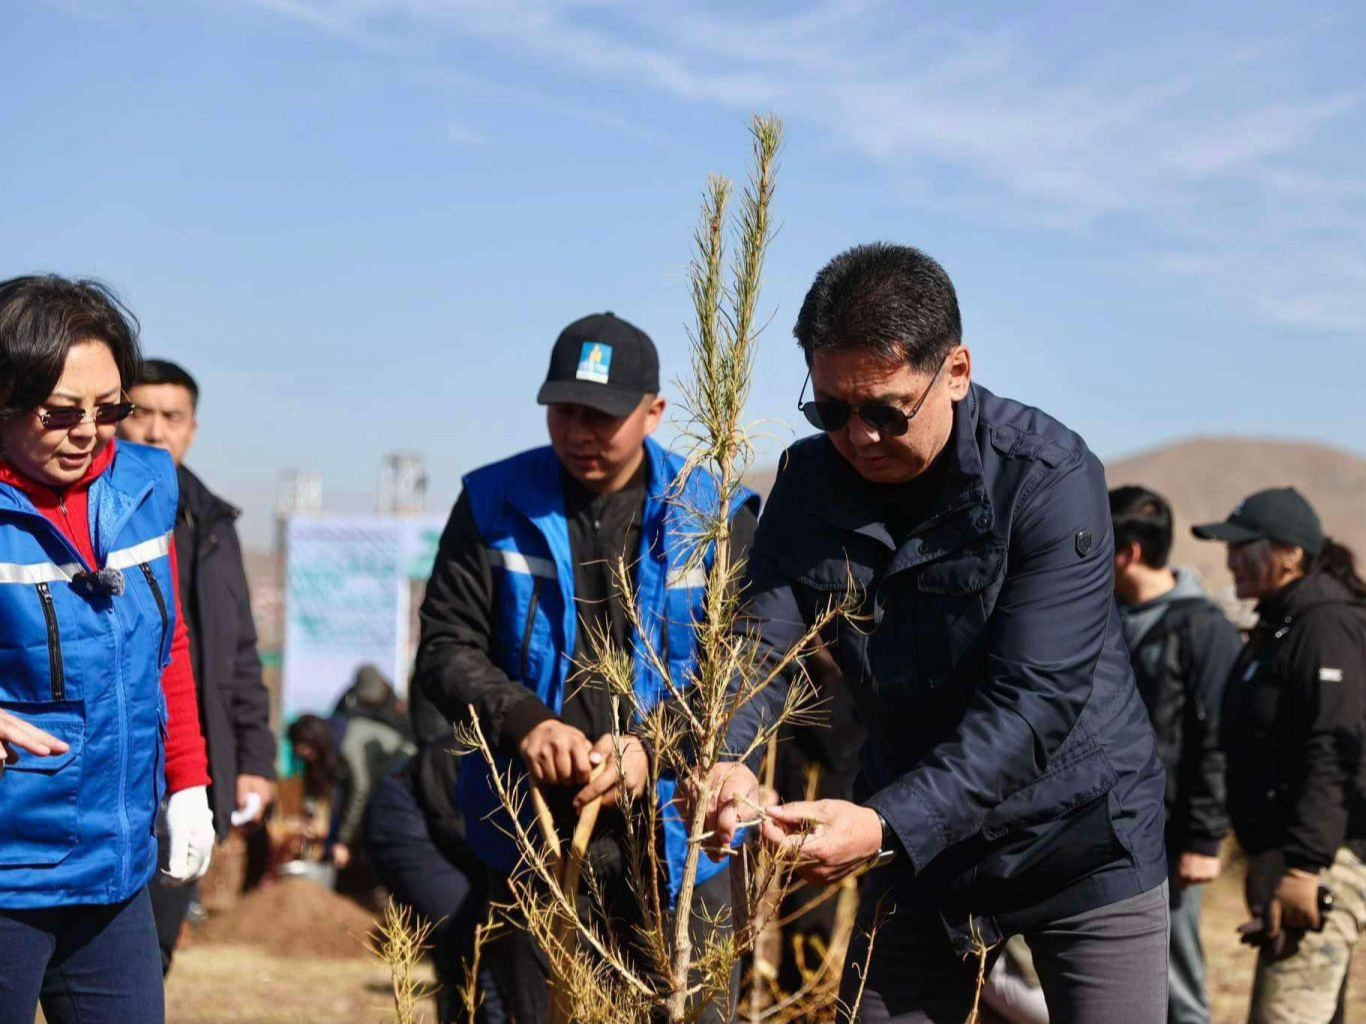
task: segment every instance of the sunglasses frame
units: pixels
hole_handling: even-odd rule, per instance
[[[827,433],[844,429],[855,416],[881,435],[889,437],[899,437],[905,435],[927,399],[954,350],[950,349],[941,360],[925,390],[908,412],[888,403],[876,402],[863,404],[855,407],[838,400],[813,400],[803,403],[802,398],[811,377],[810,366],[799,395],[798,408],[812,426]],[[832,406],[843,411],[843,419],[836,426],[828,426],[820,413],[819,406]],[[893,429],[886,423],[880,425],[867,414],[873,410],[886,410],[895,415],[891,423],[900,425]]]
[[[106,403],[95,406],[93,410],[85,407],[62,407],[52,410],[42,410],[38,412],[39,421],[46,430],[70,430],[90,419],[95,424],[105,426],[118,423],[130,416],[136,407],[135,403],[126,400],[118,403]],[[78,417],[69,423],[62,422],[70,418],[62,414],[79,413]]]

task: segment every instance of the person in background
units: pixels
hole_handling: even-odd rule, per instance
[[[212,783],[209,793],[216,834],[221,843],[232,825],[259,822],[274,795],[276,740],[269,723],[270,695],[264,683],[241,548],[235,524],[240,511],[213,493],[184,463],[196,436],[199,393],[197,382],[179,364],[148,358],[128,392],[135,409],[119,426],[120,438],[165,449],[175,462],[179,491],[174,538],[180,572],[180,599],[186,622],[198,695],[202,730],[207,741]],[[165,971],[169,971],[181,927],[196,892],[194,887],[173,887],[158,879],[150,890]]]
[[[456,801],[459,760],[455,752],[451,725],[417,687],[410,690],[411,725],[419,750],[375,785],[366,808],[363,830],[366,854],[377,879],[395,897],[432,925],[432,958],[440,986],[438,1001],[439,1021],[455,1021],[461,1010],[459,991],[466,981],[466,970],[476,927],[485,921],[487,907],[483,866],[466,839],[463,817]],[[502,1000],[487,964],[481,970],[482,1020],[503,1020]]]
[[[413,737],[413,726],[407,705],[397,694],[377,666],[367,662],[358,668],[351,684],[338,699],[331,717],[348,721],[356,717],[369,719],[386,724],[410,739]]]
[[[1194,527],[1197,538],[1224,542],[1238,597],[1257,600],[1258,621],[1229,676],[1223,709],[1222,736],[1227,758],[1228,806],[1235,834],[1251,859],[1244,891],[1252,918],[1240,931],[1258,950],[1249,1022],[1323,1022],[1343,1020],[1345,989],[1353,950],[1366,926],[1366,795],[1363,784],[1363,733],[1366,729],[1366,589],[1350,550],[1326,537],[1311,503],[1291,487],[1256,492],[1239,504],[1224,522]]]
[[[1209,1022],[1210,1015],[1199,926],[1203,890],[1220,872],[1219,847],[1229,827],[1225,805],[1224,758],[1219,742],[1219,718],[1226,680],[1243,644],[1237,629],[1206,595],[1193,571],[1167,565],[1173,538],[1173,515],[1166,500],[1144,487],[1126,486],[1110,490],[1109,499],[1115,542],[1115,588],[1138,688],[1153,724],[1166,776],[1166,836],[1170,890],[1171,943],[1168,963],[1169,1023]]]
[[[409,724],[398,710],[398,700],[392,686],[375,665],[365,664],[359,668],[343,702],[349,710],[333,716],[332,723],[338,725],[336,750],[340,784],[340,799],[336,808],[336,825],[330,848],[331,861],[341,873],[351,864],[359,840],[367,802],[375,785],[415,752]]]
[[[209,865],[214,833],[207,792],[210,781],[179,585],[174,531],[178,490],[173,462],[166,452],[114,439],[116,425],[132,411],[125,391],[136,381],[140,359],[136,323],[104,285],[34,275],[0,282],[0,1021],[32,1022],[39,1002],[47,1021],[161,1022],[164,1017],[162,971],[148,888],[159,861],[153,825],[164,794],[169,838],[162,871],[182,885],[199,878]]]

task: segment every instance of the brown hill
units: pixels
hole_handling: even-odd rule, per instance
[[[1360,563],[1366,563],[1366,458],[1322,444],[1237,437],[1195,438],[1106,462],[1109,485],[1141,484],[1160,492],[1171,502],[1177,519],[1173,561],[1199,571],[1211,592],[1226,598],[1232,582],[1224,566],[1223,546],[1194,540],[1188,529],[1192,523],[1223,520],[1241,498],[1264,487],[1293,486],[1299,489],[1317,509],[1329,534],[1358,553]],[[766,494],[773,482],[774,470],[767,466],[752,473],[749,484]]]

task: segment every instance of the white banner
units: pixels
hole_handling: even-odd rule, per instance
[[[442,523],[425,520],[351,517],[293,517],[287,527],[283,704],[287,719],[307,711],[328,715],[361,664],[372,662],[391,680],[400,695],[406,691],[410,654],[410,578],[424,579],[429,575]]]

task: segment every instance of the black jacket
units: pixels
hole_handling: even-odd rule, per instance
[[[1366,818],[1361,812],[1362,733],[1366,715],[1366,604],[1354,600],[1347,587],[1326,574],[1314,573],[1291,584],[1258,604],[1259,622],[1233,669],[1225,694],[1223,740],[1228,757],[1228,801],[1235,834],[1250,854],[1283,847],[1287,865],[1315,871],[1328,867],[1346,839],[1366,837]]]
[[[862,768],[866,803],[883,814],[906,853],[890,866],[899,907],[938,911],[960,953],[971,949],[970,920],[986,943],[1054,917],[1095,908],[1157,887],[1166,876],[1162,774],[1148,717],[1137,694],[1113,595],[1113,546],[1104,471],[1080,437],[1041,412],[975,387],[955,408],[952,437],[917,517],[902,507],[897,539],[884,523],[889,490],[863,481],[823,435],[800,441],[786,452],[751,553],[747,626],[778,651],[787,650],[851,574],[862,592],[863,622],[841,623],[828,640],[870,731]],[[783,700],[782,685],[767,688],[743,713],[730,742],[736,750]]]
[[[1230,827],[1225,802],[1225,759],[1219,740],[1219,721],[1225,684],[1243,643],[1237,630],[1217,606],[1202,594],[1193,580],[1190,594],[1180,580],[1172,593],[1140,606],[1122,606],[1137,684],[1155,730],[1159,757],[1166,773],[1167,844],[1171,856],[1189,851],[1214,856]]]
[[[270,697],[264,684],[241,549],[234,522],[240,511],[213,494],[190,470],[182,466],[178,470],[180,496],[175,533],[180,580],[181,606],[187,622],[203,732],[207,743],[211,777],[210,802],[219,838],[226,837],[236,802],[236,778],[240,773],[275,779],[276,740],[269,723]]]

